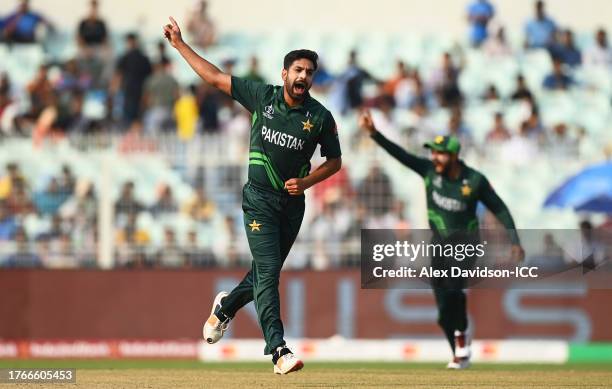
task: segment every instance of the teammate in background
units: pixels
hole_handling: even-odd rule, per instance
[[[425,147],[431,150],[431,160],[421,158],[409,153],[387,139],[377,131],[369,112],[363,111],[359,118],[359,126],[371,136],[373,140],[404,165],[424,178],[426,191],[429,223],[436,243],[450,243],[455,237],[453,231],[465,232],[474,231],[473,236],[478,230],[478,220],[476,216],[476,208],[479,201],[487,207],[507,229],[512,245],[511,255],[514,260],[521,261],[524,257],[524,251],[520,244],[513,220],[506,206],[493,189],[484,175],[466,165],[458,156],[460,149],[460,143],[455,136],[437,136],[433,142],[426,143]],[[432,278],[432,285],[438,309],[438,321],[450,344],[453,354],[453,360],[446,366],[450,369],[463,369],[469,367],[471,352],[466,332],[468,325],[465,286],[465,278]],[[448,264],[447,258],[432,258],[432,268],[445,268]]]
[[[210,316],[203,327],[203,335],[209,344],[220,340],[237,311],[251,301],[255,302],[258,318],[266,342],[265,355],[272,354],[275,374],[285,374],[302,369],[303,363],[286,347],[280,314],[279,279],[282,266],[298,233],[304,214],[304,191],[336,173],[341,168],[341,153],[335,122],[330,112],[308,94],[317,68],[317,53],[307,50],[295,50],[285,55],[282,73],[283,86],[274,86],[247,80],[224,73],[194,52],[182,39],[180,29],[175,20],[170,18],[171,24],[164,26],[164,35],[202,79],[232,97],[252,113],[252,126],[250,138],[248,181],[243,190],[244,225],[253,259],[251,270],[231,293],[221,292],[215,298]],[[310,160],[318,144],[327,161],[310,173]]]

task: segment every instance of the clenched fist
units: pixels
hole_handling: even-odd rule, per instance
[[[300,178],[294,178],[287,180],[285,183],[285,188],[291,196],[292,195],[299,195],[303,194],[306,189],[308,188],[304,179]]]

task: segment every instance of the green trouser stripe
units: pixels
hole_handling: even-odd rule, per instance
[[[432,210],[428,210],[428,217],[431,222],[435,225],[437,230],[439,231],[442,236],[446,233],[446,225],[442,217]]]
[[[248,164],[256,165],[260,165],[264,167],[267,175],[274,188],[275,189],[279,190],[283,187],[276,181],[270,168],[266,162],[261,160],[251,159]]]
[[[612,343],[590,343],[585,344],[569,344],[569,355],[568,362],[612,362]]]
[[[428,210],[428,217],[434,224],[438,229],[445,230],[446,228],[445,222],[444,222],[443,218],[434,211],[430,210]]]
[[[248,156],[252,159],[259,159],[264,161],[267,165],[270,171],[280,188],[279,189],[284,187],[284,181],[280,179],[279,175],[278,174],[274,169],[270,160],[265,154],[259,152],[251,151]]]

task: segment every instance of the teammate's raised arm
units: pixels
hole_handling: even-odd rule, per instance
[[[404,165],[411,169],[423,177],[432,164],[429,160],[415,156],[389,140],[380,133],[377,130],[374,124],[370,112],[367,110],[363,110],[360,115],[358,122],[361,129],[369,134],[371,138],[390,154],[392,156]]]
[[[169,42],[181,55],[199,76],[206,82],[231,96],[231,75],[225,73],[196,53],[188,44],[183,41],[180,28],[174,18],[169,17],[171,24],[168,24],[163,27],[165,37]]]

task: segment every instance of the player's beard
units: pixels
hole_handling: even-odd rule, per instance
[[[442,175],[446,175],[450,170],[451,162],[449,161],[446,163],[444,163],[434,162],[434,165],[436,173]]]
[[[306,81],[294,81],[296,80],[285,83],[285,88],[289,96],[293,99],[297,101],[303,101],[307,95],[310,88]]]

